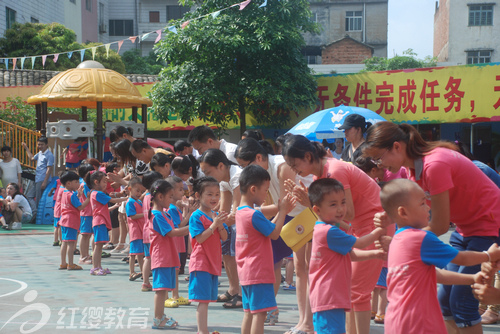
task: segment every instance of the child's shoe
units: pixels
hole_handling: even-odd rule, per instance
[[[102,252],[101,254],[101,258],[107,258],[111,257],[111,254],[106,252]]]
[[[295,291],[296,289],[296,288],[293,283],[291,284],[289,284],[285,283],[282,288],[283,288],[283,290]]]
[[[385,314],[380,314],[382,315],[376,314],[375,319],[374,317],[374,322],[378,324],[384,324],[384,322]]]
[[[189,300],[183,297],[179,296],[178,300],[177,298],[176,300],[178,304],[178,305],[183,306],[189,305],[192,303]]]
[[[171,329],[176,327],[178,323],[172,318],[167,318],[165,314],[164,314],[161,319],[155,318],[154,317],[153,322],[152,329],[156,329],[160,330]],[[161,326],[161,323],[166,320],[167,320],[165,324]]]
[[[113,249],[109,252],[112,254],[119,253],[125,249],[126,248],[126,244],[124,243],[119,243],[115,245],[114,249]]]
[[[80,251],[77,249],[74,250],[74,255],[80,255]]]
[[[113,274],[112,273],[108,268],[104,268],[103,270],[102,266],[100,269],[104,271],[105,273],[109,275],[109,274]]]
[[[371,312],[371,320],[374,320],[376,315],[376,312],[372,311]]]
[[[279,314],[279,310],[277,309],[270,311],[267,312],[267,316],[265,320],[265,325],[269,325],[274,326],[279,320],[278,321]]]
[[[167,308],[175,308],[179,307],[179,306],[178,302],[174,299],[172,298],[170,298],[166,300],[164,306]]]
[[[61,270],[66,270],[68,265],[69,264],[61,264],[58,269]]]
[[[57,241],[53,243],[53,246],[60,246],[61,244],[61,242],[59,241]]]
[[[142,277],[142,273],[138,272],[140,273],[135,273],[135,272],[131,274],[130,273],[129,280],[130,281],[135,281],[137,279]]]
[[[91,264],[92,262],[92,258],[89,256],[85,256],[87,257],[81,258],[79,260],[79,264]]]
[[[90,271],[90,275],[102,276],[106,276],[106,272],[101,268],[92,268]]]
[[[75,264],[69,265],[68,263],[67,268],[67,270],[80,270],[84,269],[82,267]]]
[[[143,282],[141,291],[144,292],[152,291],[152,285],[150,284],[144,284]]]

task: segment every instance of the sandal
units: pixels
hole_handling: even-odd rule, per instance
[[[111,257],[111,254],[106,252],[102,252],[101,254],[101,258],[107,258]]]
[[[287,284],[285,283],[282,288],[283,290],[296,291],[296,288],[293,283],[291,284]]]
[[[74,254],[75,255],[80,255],[80,251],[77,249],[75,249]]]
[[[264,322],[267,326],[268,325],[274,326],[278,321],[279,314],[279,310],[277,309],[275,309],[267,312],[267,316]]]
[[[226,308],[241,308],[243,307],[242,302],[242,296],[236,295],[232,300],[223,304],[223,307]]]
[[[113,243],[109,243],[103,246],[103,250],[112,250],[116,247]]]
[[[179,296],[178,300],[177,298],[176,300],[178,304],[182,306],[186,305],[190,305],[192,303],[189,300],[183,297]]]
[[[384,324],[385,313],[381,315],[377,314],[374,319],[374,322],[378,324]]]
[[[377,313],[373,311],[371,311],[371,320],[374,320]]]
[[[142,277],[142,273],[138,272],[140,273],[135,273],[135,272],[131,274],[130,273],[129,280],[130,281],[134,281],[139,278]]]
[[[68,263],[67,268],[67,270],[81,270],[84,269],[80,266],[75,264],[69,265]]]
[[[161,323],[167,319],[166,315],[164,314],[161,319],[155,318],[154,317],[153,322],[152,329],[161,330],[171,329],[176,327],[177,326],[177,322],[172,318],[168,318],[168,319],[165,324],[161,326]]]
[[[152,291],[152,285],[150,284],[144,284],[143,282],[141,291],[144,292]]]
[[[226,291],[223,295],[219,295],[217,298],[217,302],[231,302],[237,294],[233,295],[230,294],[229,291]]]
[[[169,308],[175,308],[179,307],[179,306],[178,302],[174,299],[172,298],[170,298],[166,300],[164,304],[164,307]]]

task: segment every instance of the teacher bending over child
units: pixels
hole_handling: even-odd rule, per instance
[[[432,216],[428,229],[440,236],[448,231],[450,221],[458,226],[450,238],[450,245],[461,251],[485,251],[495,242],[499,234],[500,220],[500,193],[497,186],[468,159],[457,151],[457,147],[452,143],[440,141],[427,143],[413,126],[405,124],[398,125],[388,122],[378,122],[368,130],[364,154],[375,158],[377,164],[395,173],[403,166],[409,170],[409,178],[418,183],[430,198]],[[448,333],[482,333],[481,318],[478,312],[478,302],[473,296],[470,286],[457,286],[441,286],[438,295],[442,312],[446,322]],[[468,267],[459,266],[451,263],[447,266],[447,270],[463,273],[475,273],[481,270],[480,265]],[[380,221],[386,221],[382,215]]]

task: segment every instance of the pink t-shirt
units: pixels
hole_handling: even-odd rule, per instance
[[[443,269],[459,252],[441,241],[431,232],[407,227],[403,227],[397,231],[391,243],[388,256],[388,273],[387,277],[389,302],[385,320],[385,332],[393,334],[421,333],[432,334],[430,333],[440,334],[447,333],[437,296],[436,266]]]
[[[201,245],[196,239],[196,237],[205,231],[213,222],[212,218],[207,215],[198,208],[191,216],[189,222],[189,230],[191,238],[192,253],[191,254],[189,264],[189,272],[200,271],[204,271],[216,276],[220,276],[222,267],[221,262],[222,252],[220,235],[218,229],[215,229],[212,235],[207,238]]]
[[[152,225],[150,253],[151,255],[151,269],[162,268],[180,267],[180,262],[179,257],[172,237],[166,235],[175,228],[169,216],[164,212],[156,210],[152,210]]]
[[[108,230],[112,230],[110,214],[109,212],[108,203],[111,197],[101,191],[93,191],[91,194],[91,199],[92,213],[93,217],[92,224],[93,227],[105,224]]]
[[[73,143],[68,146],[67,147],[66,158],[65,156],[66,163],[77,163],[80,161],[79,152],[80,154],[79,150],[81,145],[77,143]]]
[[[351,307],[351,259],[349,254],[357,238],[347,234],[337,227],[318,221],[314,227],[311,257],[309,268],[310,298],[311,309],[313,313],[327,310],[338,309],[343,309],[348,312]]]
[[[376,182],[360,169],[352,164],[332,158],[328,158],[325,165],[321,178],[331,178],[336,179],[343,184],[345,190],[350,188],[355,211],[355,217],[351,222],[351,229],[352,234],[359,237],[367,234],[374,230],[373,218],[375,213],[383,211],[380,202],[380,188]],[[314,180],[318,179],[316,176]]]
[[[81,205],[76,192],[71,192],[67,190],[63,190],[65,191],[61,191],[62,195],[61,200],[61,214],[59,224],[61,226],[69,227],[78,230],[80,229],[80,210],[76,209]]]
[[[408,177],[407,171],[405,167],[401,167],[399,171],[395,173],[390,172],[389,170],[385,170],[384,176],[382,181],[387,182],[395,179],[402,178],[407,179]]]
[[[422,158],[423,166],[421,174],[417,175],[415,169],[410,169],[410,179],[416,181],[429,196],[449,191],[450,207],[450,221],[457,225],[457,230],[463,237],[476,236],[498,236],[500,225],[500,193],[498,187],[466,157],[455,151],[444,148],[436,148]]]
[[[261,212],[247,206],[238,207],[235,218],[236,222],[236,234],[235,253],[237,265],[238,275],[241,285],[267,284],[275,282],[273,256],[271,241],[269,235],[275,230],[275,224],[266,219]]]
[[[60,218],[61,216],[61,205],[62,195],[65,189],[61,184],[59,187],[60,188],[56,188],[57,190],[55,195],[54,195],[56,199],[54,207],[54,217],[56,218]]]
[[[129,218],[137,214],[143,213],[143,207],[141,202],[130,197],[126,204],[126,209],[127,221],[129,229],[129,237],[130,241],[138,240],[143,238],[143,232],[145,220],[144,217],[136,219]]]
[[[150,238],[152,226],[151,224],[152,222],[152,216],[150,220],[149,217],[149,211],[151,204],[151,196],[149,192],[144,196],[143,203],[144,222],[143,233],[143,243],[151,243]]]

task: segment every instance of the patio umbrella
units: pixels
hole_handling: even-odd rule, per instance
[[[311,140],[318,141],[322,141],[323,139],[344,138],[344,131],[338,129],[343,123],[346,116],[353,113],[365,116],[366,122],[377,123],[375,122],[385,121],[385,119],[376,113],[368,109],[357,107],[353,107],[341,105],[337,107],[321,110],[307,117],[298,123],[287,132],[296,135],[302,135]]]

